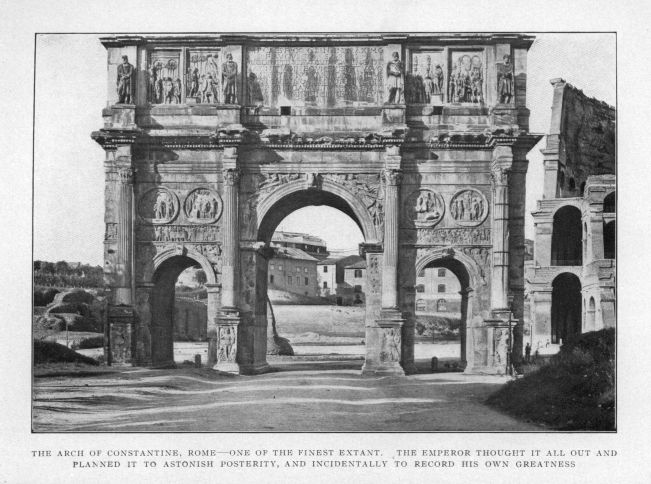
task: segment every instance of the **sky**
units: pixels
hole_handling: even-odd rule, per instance
[[[35,128],[34,153],[34,259],[51,261],[66,260],[101,265],[103,261],[103,241],[104,233],[103,210],[104,177],[103,168],[104,152],[90,137],[91,132],[102,127],[101,110],[107,103],[106,52],[97,35],[48,34],[36,36]],[[615,106],[616,93],[615,34],[537,34],[528,56],[527,104],[531,112],[530,129],[532,133],[546,134],[549,130],[552,99],[552,87],[548,80],[560,77],[592,96]],[[331,249],[354,249],[362,239],[361,231],[349,217],[329,207],[307,207],[291,214],[279,225],[282,230],[309,233],[323,238]],[[542,154],[544,139],[529,153],[529,172],[527,176],[527,203],[526,236],[533,239],[533,222],[530,213],[542,195]],[[63,62],[65,56],[84,61],[71,63]]]

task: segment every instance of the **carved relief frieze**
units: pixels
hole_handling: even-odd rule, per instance
[[[136,245],[135,267],[137,280],[150,281],[153,276],[153,260],[157,252],[157,248],[152,244],[141,244]]]
[[[214,191],[207,188],[197,188],[189,193],[184,202],[184,210],[188,221],[199,224],[210,224],[215,222],[220,218],[223,207],[223,203],[219,195]]]
[[[142,220],[154,224],[165,224],[174,220],[178,214],[179,210],[179,204],[178,197],[169,189],[162,187],[156,187],[145,192],[141,197],[138,204],[138,214]]]
[[[471,103],[476,104],[484,102],[484,70],[483,53],[479,51],[454,51],[451,55],[451,71],[449,76],[448,95],[448,99],[454,103]]]
[[[182,87],[180,63],[180,55],[179,51],[158,50],[150,53],[150,60],[148,68],[149,84],[148,101],[153,104],[179,104],[181,100]]]
[[[421,189],[412,193],[408,196],[404,205],[403,212],[406,221],[411,221],[416,228],[429,228],[433,227],[440,222],[443,217],[445,210],[445,205],[442,196],[429,189]]]
[[[480,191],[473,188],[465,188],[455,193],[452,197],[449,204],[450,215],[457,225],[470,227],[480,225],[486,218],[488,214],[488,203],[485,197]]]
[[[186,82],[187,86],[187,95],[188,99],[197,103],[218,103],[220,98],[219,93],[220,90],[219,83],[221,77],[219,60],[220,54],[218,50],[198,50],[189,52]]]
[[[379,254],[373,254],[368,256],[367,284],[369,293],[379,293],[381,288],[380,258],[383,257]]]
[[[439,228],[437,229],[426,229],[414,230],[404,233],[405,242],[409,243],[439,245],[491,245],[491,232],[490,228]]]
[[[443,95],[445,88],[445,77],[443,68],[444,64],[443,51],[424,51],[412,53],[411,71],[406,80],[406,92],[407,102],[414,103],[437,104],[441,104],[443,100]]]
[[[177,225],[162,225],[160,226],[138,226],[136,229],[136,240],[141,241],[166,242],[214,242],[220,238],[220,228],[217,226]]]

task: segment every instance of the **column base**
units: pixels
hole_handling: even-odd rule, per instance
[[[403,362],[402,366],[405,375],[410,375],[418,373],[418,369],[413,361],[409,361],[411,362]]]
[[[225,373],[238,374],[240,373],[240,368],[237,363],[229,362],[218,362],[211,368],[214,370]]]
[[[245,375],[257,375],[270,372],[271,368],[269,364],[265,361],[266,362],[256,364],[246,365],[240,365],[239,370],[240,374]]]
[[[403,376],[405,376],[406,372],[399,363],[392,364],[380,363],[377,362],[373,363],[369,362],[365,362],[363,366],[361,371],[361,375],[365,377]]]

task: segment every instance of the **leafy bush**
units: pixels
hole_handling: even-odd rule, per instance
[[[460,334],[459,332],[461,323],[459,318],[451,318],[439,316],[418,316],[416,322],[416,333],[421,336],[428,336],[434,339],[455,339],[459,338]]]
[[[571,430],[615,430],[615,333],[613,328],[584,334],[569,340],[561,347],[561,351],[551,359],[549,363],[517,380],[509,382],[487,400],[489,404],[500,408],[519,417],[544,423],[558,429]]]

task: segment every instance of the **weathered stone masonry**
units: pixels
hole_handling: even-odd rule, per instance
[[[456,274],[462,286],[462,358],[469,373],[504,373],[510,313],[515,317],[513,344],[516,352],[521,352],[526,154],[541,137],[529,133],[526,103],[526,55],[534,38],[516,34],[289,35],[114,36],[101,39],[108,52],[108,107],[103,110],[104,126],[92,136],[106,151],[106,207],[105,274],[112,293],[106,358],[112,364],[173,365],[173,285],[184,268],[199,264],[208,276],[209,365],[218,370],[247,373],[266,372],[266,321],[267,262],[274,255],[269,243],[276,226],[291,212],[304,206],[325,204],[343,211],[359,225],[365,239],[359,250],[367,261],[365,374],[402,374],[414,371],[414,327],[416,274],[427,266],[446,267]]]

